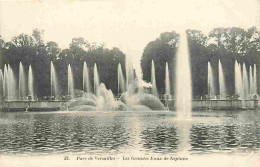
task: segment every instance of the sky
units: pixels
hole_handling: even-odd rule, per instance
[[[33,29],[37,28],[44,31],[44,41],[54,41],[58,43],[60,48],[68,48],[69,44],[74,37],[82,37],[89,42],[105,43],[108,48],[117,47],[124,52],[133,64],[138,76],[141,77],[140,59],[144,49],[148,42],[156,39],[161,33],[174,30],[180,32],[186,29],[197,29],[207,33],[215,27],[228,27],[235,26],[245,28],[255,26],[260,30],[260,0],[0,0],[0,34],[7,42],[13,37],[22,33],[31,34]]]

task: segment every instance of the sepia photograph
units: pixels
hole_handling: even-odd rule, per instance
[[[260,0],[0,0],[0,167],[19,167],[23,166],[34,167],[123,167],[130,166],[209,167],[260,167]]]

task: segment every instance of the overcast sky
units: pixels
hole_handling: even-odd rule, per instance
[[[148,42],[157,38],[162,32],[174,30],[178,32],[185,28],[202,30],[204,32],[208,32],[214,27],[225,27],[236,26],[246,28],[253,26],[260,27],[260,4],[259,0],[76,0],[26,0],[0,0],[0,35],[7,41],[13,37],[22,33],[31,34],[33,29],[38,28],[44,30],[44,41],[56,41],[61,48],[67,48],[73,37],[82,37],[90,42],[105,43],[107,47],[119,47],[133,62],[138,74],[141,75],[140,64],[140,59],[144,48]]]

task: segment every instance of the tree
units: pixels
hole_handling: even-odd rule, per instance
[[[154,41],[149,42],[145,48],[141,59],[141,66],[143,74],[143,79],[147,82],[151,82],[151,63],[153,59],[155,65],[156,81],[157,86],[159,93],[163,94],[165,91],[165,85],[163,81],[165,80],[165,72],[166,62],[168,62],[169,66],[170,80],[173,81],[175,77],[172,77],[175,70],[173,65],[175,62],[175,54],[177,46],[177,44],[179,40],[179,35],[174,31],[172,32],[166,32],[161,34],[159,38],[158,38]],[[171,86],[173,89],[173,82],[171,82]]]
[[[58,46],[58,44],[56,42],[50,41],[51,42],[47,42],[46,47],[47,54],[50,58],[52,60],[56,60],[60,58],[59,53],[60,55],[61,50]]]
[[[247,31],[241,28],[233,27],[231,28],[216,28],[211,31],[208,36],[197,30],[187,30],[189,50],[191,62],[193,97],[207,95],[207,67],[208,61],[211,62],[213,72],[215,80],[215,85],[218,93],[218,74],[218,63],[220,59],[223,65],[224,75],[226,79],[227,93],[231,95],[235,93],[234,70],[234,63],[236,59],[239,62],[245,62],[247,69],[255,63],[260,64],[260,34],[255,27],[249,28]],[[171,81],[171,88],[175,88],[174,82],[175,74],[175,56],[178,45],[178,36],[175,32],[169,33],[165,32],[160,35],[160,37],[155,40],[148,43],[144,50],[141,61],[141,65],[143,74],[143,79],[148,82],[151,82],[150,76],[151,74],[151,61],[154,60],[156,73],[156,81],[159,92],[163,95],[165,87],[164,81],[165,79],[165,62],[169,62]],[[173,47],[169,47],[169,43],[173,43]],[[258,65],[257,67],[260,72],[260,66]],[[258,79],[260,81],[259,76]],[[258,89],[259,93],[260,89]]]

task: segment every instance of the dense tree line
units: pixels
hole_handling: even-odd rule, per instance
[[[115,93],[117,92],[117,67],[120,62],[125,76],[125,54],[117,48],[107,49],[104,44],[98,45],[94,43],[90,43],[83,38],[73,38],[68,49],[61,49],[56,42],[50,41],[45,43],[42,38],[43,31],[35,29],[31,36],[26,34],[21,34],[11,39],[11,41],[5,42],[3,38],[0,35],[0,68],[3,70],[5,64],[10,64],[18,81],[19,79],[19,63],[22,62],[26,74],[28,74],[29,65],[32,65],[34,76],[34,89],[38,97],[46,96],[50,96],[51,92],[50,83],[50,65],[52,60],[56,70],[59,86],[59,91],[61,95],[67,95],[67,70],[68,64],[71,64],[74,80],[75,89],[82,90],[83,82],[83,64],[85,60],[89,69],[90,80],[93,86],[93,71],[94,65],[96,62],[100,78],[100,82],[102,82]]]
[[[187,30],[188,42],[191,63],[192,77],[193,97],[207,95],[207,65],[209,61],[212,65],[214,74],[216,91],[219,92],[218,77],[218,61],[221,60],[226,81],[227,93],[231,95],[235,93],[234,72],[234,64],[236,59],[240,63],[246,62],[247,71],[249,71],[249,66],[255,63],[257,64],[257,75],[259,76],[260,66],[260,32],[254,27],[245,30],[241,28],[234,27],[230,28],[214,28],[207,36],[198,30]],[[171,32],[164,32],[154,41],[149,42],[145,48],[142,55],[141,64],[143,75],[143,79],[148,82],[151,82],[150,76],[151,72],[151,60],[154,59],[156,74],[156,81],[159,93],[163,94],[165,91],[165,83],[163,82],[165,79],[165,63],[168,62],[169,66],[172,94],[174,94],[176,52],[177,52],[179,41],[179,35],[175,31]],[[257,78],[259,83],[260,77]],[[260,85],[257,85],[260,89]],[[259,88],[257,92],[260,92]]]

